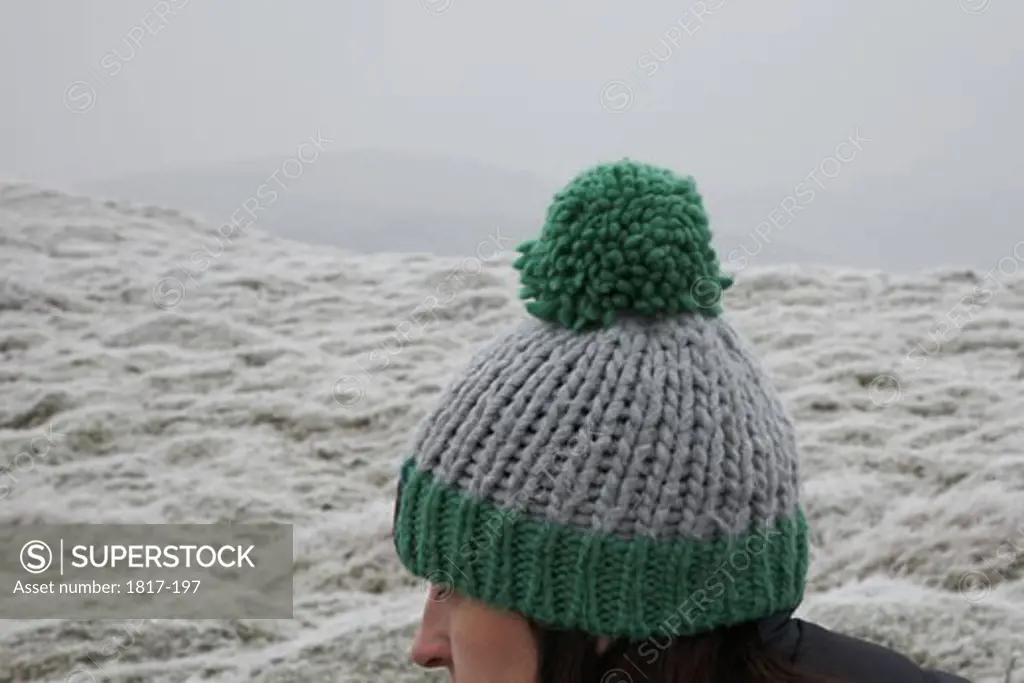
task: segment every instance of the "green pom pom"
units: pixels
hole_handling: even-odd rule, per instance
[[[627,160],[615,163],[598,165],[577,176],[553,198],[540,239],[525,242],[516,249],[521,254],[514,264],[523,286],[520,293],[530,315],[578,330],[612,324],[619,315],[658,317],[694,313],[714,317],[721,314],[720,298],[733,281],[721,272],[711,240],[707,216],[693,178],[677,176],[672,171]]]

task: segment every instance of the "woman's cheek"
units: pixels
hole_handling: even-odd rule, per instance
[[[460,606],[453,620],[451,632],[452,656],[456,683],[536,683],[536,673],[538,669],[538,650],[533,633],[528,623],[520,617],[503,613],[467,602]]]

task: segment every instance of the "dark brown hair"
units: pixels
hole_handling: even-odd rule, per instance
[[[837,679],[805,671],[764,646],[755,623],[749,623],[716,630],[694,637],[653,636],[643,640],[614,640],[603,653],[598,654],[596,637],[581,632],[556,630],[535,626],[540,648],[539,683],[843,683]]]

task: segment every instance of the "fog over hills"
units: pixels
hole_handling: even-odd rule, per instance
[[[244,217],[243,203],[251,197],[261,205],[255,215],[259,226],[278,236],[362,252],[429,252],[444,256],[469,255],[494,230],[515,241],[534,235],[554,193],[568,181],[468,159],[380,149],[327,150],[309,163],[283,166],[287,157],[262,157],[234,163],[159,171],[81,183],[80,189],[91,194],[176,207],[196,212],[215,224],[227,222],[233,213]],[[744,187],[698,180],[723,261],[735,272],[753,264],[839,265],[902,272],[955,265],[990,270],[1024,235],[1017,217],[1024,214],[1024,180],[1008,178],[1005,186],[963,184],[953,190],[954,178],[927,186],[930,196],[922,198],[920,179],[880,178],[852,181],[827,165],[807,177]]]
[[[629,158],[695,177],[724,271],[736,277],[723,302],[728,318],[750,341],[795,418],[812,544],[811,576],[800,616],[982,683],[1024,683],[1024,222],[1024,2],[1017,0],[798,2],[564,0],[375,2],[215,0],[0,2],[0,310],[0,524],[293,523],[294,619],[156,619],[134,630],[84,609],[58,619],[0,618],[0,683],[378,683],[440,683],[407,661],[427,587],[399,565],[391,537],[396,479],[416,426],[478,347],[525,317],[513,247],[538,234],[554,195],[588,166]],[[0,558],[0,583],[24,569],[10,553]]]

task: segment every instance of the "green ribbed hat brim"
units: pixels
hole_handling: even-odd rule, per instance
[[[434,583],[445,584],[463,595],[555,628],[576,629],[607,637],[683,636],[763,618],[779,611],[794,609],[802,601],[809,559],[807,521],[799,507],[792,517],[742,536],[709,540],[659,540],[643,537],[627,540],[611,536],[590,534],[477,501],[417,470],[410,459],[404,466],[394,525],[395,546],[402,562],[411,573]]]

